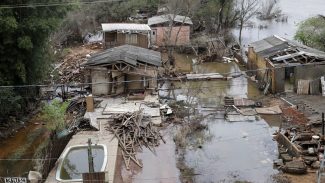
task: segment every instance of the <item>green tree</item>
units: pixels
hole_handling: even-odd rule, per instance
[[[68,104],[67,102],[63,102],[63,103],[58,100],[53,100],[52,102],[47,104],[43,107],[42,112],[41,118],[46,122],[46,127],[50,130],[60,130],[64,128],[66,124],[65,121],[65,113],[68,106]]]
[[[299,41],[305,45],[324,51],[325,51],[325,18],[318,16],[317,17],[313,17],[306,20],[301,23],[300,24],[297,31],[295,35],[295,39]]]
[[[20,85],[41,83],[47,75],[49,69],[51,64],[51,50],[48,43],[50,33],[54,31],[71,6],[64,6],[14,7],[14,6],[19,4],[30,5],[37,3],[37,0],[2,0],[0,3],[1,6],[8,5],[13,7],[11,8],[6,8],[0,7],[0,85]],[[9,97],[8,99],[0,98],[0,104],[6,103],[6,106],[1,106],[0,110],[7,107],[6,111],[0,114],[0,119],[7,119],[7,114],[11,114],[16,111],[22,112],[26,109],[26,105],[33,100],[35,87],[31,88],[24,88],[1,89],[0,93],[4,93]],[[64,2],[61,0],[43,0],[41,4],[51,3]],[[18,109],[16,105],[20,106]]]
[[[37,83],[42,81],[50,64],[50,58],[48,58],[48,38],[50,33],[56,29],[68,9],[68,6],[51,6],[47,7],[41,6],[43,7],[31,7],[6,9],[0,8],[0,52],[1,56],[0,59],[0,78],[1,76],[0,84],[3,85],[10,84],[14,85],[18,84]],[[14,1],[18,4],[24,4],[33,3],[33,0],[22,0],[18,1]],[[9,0],[1,1],[1,4],[14,4]],[[44,3],[57,2],[56,0],[46,0],[48,1],[43,1]]]

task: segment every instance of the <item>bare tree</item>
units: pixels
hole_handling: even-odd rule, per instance
[[[277,3],[277,1],[273,0],[263,0],[261,6],[261,12],[260,10],[258,18],[264,20],[276,18],[280,16],[281,14],[281,10]]]
[[[166,5],[164,7],[167,11],[165,16],[168,18],[168,27],[165,31],[165,45],[167,48],[168,55],[167,68],[168,73],[170,69],[170,65],[174,66],[174,58],[173,54],[174,50],[174,46],[176,46],[178,41],[179,34],[183,26],[190,17],[191,17],[192,13],[197,6],[200,1],[198,0],[168,0]],[[183,15],[183,18],[180,23],[180,21],[176,22],[175,20],[177,16],[178,15]],[[174,31],[176,30],[176,35],[172,37],[173,29]],[[178,29],[176,29],[175,30],[176,25]]]
[[[239,24],[240,28],[239,33],[239,41],[240,47],[242,44],[242,30],[245,23],[257,13],[257,10],[258,0],[238,0],[238,4],[239,16]]]

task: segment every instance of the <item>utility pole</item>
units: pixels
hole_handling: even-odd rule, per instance
[[[324,118],[324,113],[322,113],[322,135],[324,138],[324,125],[325,121]]]
[[[94,173],[94,166],[92,152],[91,144],[92,144],[90,137],[88,140],[88,161],[89,169],[89,173]]]

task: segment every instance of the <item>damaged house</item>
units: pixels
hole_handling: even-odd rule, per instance
[[[151,30],[149,26],[145,24],[119,23],[103,23],[102,26],[102,32],[104,33],[104,37],[103,41],[106,48],[110,48],[127,44],[130,45],[138,46],[144,48],[149,48],[149,45],[150,41],[149,41]]]
[[[169,44],[172,45],[177,46],[186,45],[190,44],[190,39],[191,29],[193,24],[190,18],[185,16],[176,15],[170,14],[165,14],[163,15],[155,16],[148,19],[148,24],[150,27],[152,31],[151,30],[150,40],[152,45],[160,46],[164,46]]]
[[[133,94],[144,94],[145,91],[150,90],[155,90],[157,87],[157,81],[158,67],[162,65],[160,52],[130,45],[124,45],[122,46],[114,47],[92,55],[84,66],[90,71],[92,86],[92,95],[104,95]]]
[[[248,50],[248,59],[247,66],[251,73],[256,76],[259,83],[259,87],[265,91],[263,92],[271,91],[272,93],[287,92],[296,92],[299,94],[320,94],[321,89],[320,78],[325,75],[325,53],[286,39],[280,37],[275,35],[250,44]]]

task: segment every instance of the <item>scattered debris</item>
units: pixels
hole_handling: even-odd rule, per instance
[[[307,167],[303,161],[299,160],[296,160],[288,162],[282,167],[281,166],[281,170],[287,173],[298,174],[303,174],[307,173]]]
[[[111,122],[109,126],[106,127],[106,130],[111,131],[118,140],[120,146],[122,150],[122,155],[127,169],[130,170],[130,162],[131,160],[140,167],[142,167],[142,165],[136,157],[136,151],[139,147],[141,150],[143,145],[149,149],[154,153],[154,147],[158,146],[160,138],[165,144],[165,141],[162,136],[158,131],[157,128],[153,127],[153,124],[150,117],[144,115],[142,110],[140,110],[132,113],[128,112],[129,113],[118,114],[113,116],[113,122]]]
[[[98,43],[93,43],[95,44],[84,45],[74,48],[72,48],[66,51],[67,52],[65,56],[60,60],[57,66],[53,69],[52,74],[56,72],[57,72],[59,78],[57,82],[62,83],[80,82],[84,82],[86,78],[84,78],[86,74],[85,71],[81,65],[82,63],[86,61],[87,55],[94,53],[102,49],[102,45]],[[58,78],[53,78],[56,79]]]

